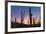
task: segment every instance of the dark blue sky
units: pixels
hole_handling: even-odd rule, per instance
[[[29,6],[11,6],[11,15],[19,18],[21,17],[21,10],[22,12],[25,11],[25,16],[29,16]],[[36,17],[40,16],[41,8],[39,7],[31,7],[31,9],[32,17]]]

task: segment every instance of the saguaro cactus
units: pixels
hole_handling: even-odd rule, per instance
[[[21,15],[21,25],[23,23],[25,14],[25,10],[24,12],[22,8]]]
[[[30,25],[32,25],[32,18],[31,7],[29,7],[29,13],[30,21]]]

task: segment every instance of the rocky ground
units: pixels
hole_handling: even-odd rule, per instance
[[[28,25],[22,24],[11,22],[11,28],[21,28],[32,27],[40,27],[40,24]]]

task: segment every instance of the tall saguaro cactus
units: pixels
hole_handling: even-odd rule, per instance
[[[32,25],[32,18],[31,7],[29,7],[29,13],[30,21],[30,25]]]
[[[23,23],[25,14],[25,10],[24,12],[22,8],[21,15],[21,25]]]

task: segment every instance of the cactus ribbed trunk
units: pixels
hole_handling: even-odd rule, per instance
[[[32,25],[32,16],[31,11],[31,7],[29,7],[29,11],[30,21],[30,25]]]

